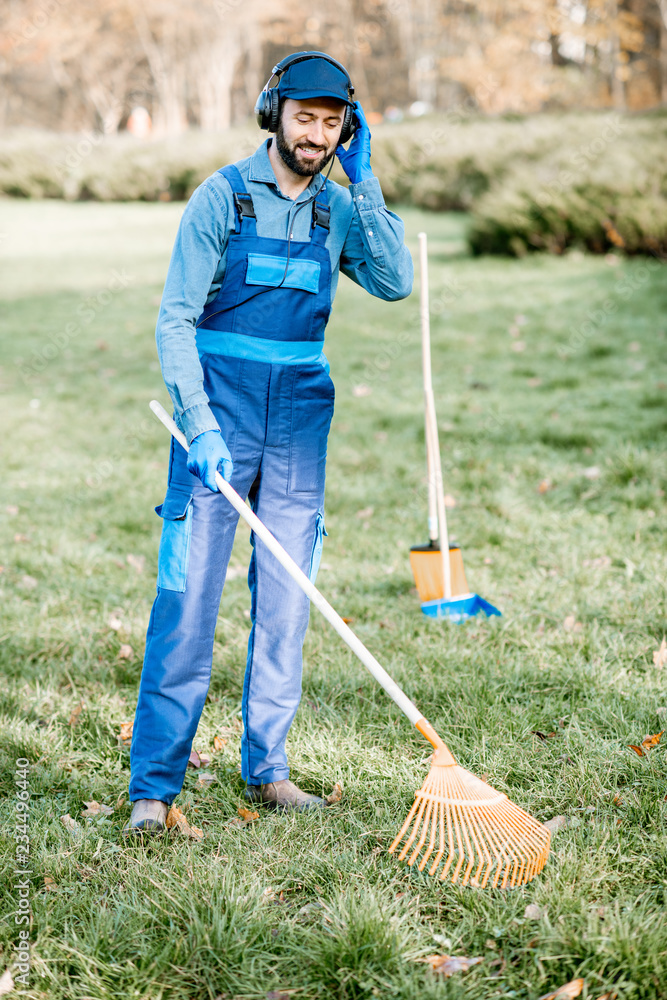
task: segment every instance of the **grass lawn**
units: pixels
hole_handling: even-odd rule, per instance
[[[121,725],[132,720],[155,573],[169,440],[146,406],[152,396],[168,402],[157,365],[153,334],[157,305],[181,205],[32,203],[4,202],[0,258],[2,401],[0,669],[3,877],[0,974],[14,964],[19,896],[14,886],[16,759],[29,758],[32,969],[23,996],[71,1000],[233,998],[535,998],[581,976],[586,997],[667,997],[666,755],[664,742],[644,758],[627,748],[667,726],[667,667],[652,658],[665,633],[666,337],[664,270],[653,260],[583,256],[473,259],[466,255],[463,216],[404,213],[411,249],[422,227],[430,234],[435,385],[452,535],[462,544],[470,586],[503,610],[503,617],[451,627],[422,616],[408,563],[408,548],[426,541],[425,465],[417,294],[399,304],[383,304],[342,278],[326,347],[338,393],[329,451],[326,545],[318,585],[433,723],[459,760],[541,820],[566,816],[544,873],[522,890],[482,892],[441,883],[397,863],[386,851],[428,769],[429,748],[315,611],[305,649],[304,698],[288,743],[294,778],[309,790],[327,793],[341,781],[343,801],[320,816],[263,816],[245,829],[231,823],[244,799],[239,770],[240,699],[248,630],[248,531],[240,527],[219,618],[211,690],[194,746],[211,757],[211,783],[191,769],[177,804],[204,835],[201,843],[176,835],[147,849],[123,844],[119,830],[128,817],[129,750],[119,741]],[[435,953],[484,958],[467,973],[444,979],[418,959]],[[113,808],[111,815],[80,816],[90,799]],[[212,754],[216,734],[228,742]]]

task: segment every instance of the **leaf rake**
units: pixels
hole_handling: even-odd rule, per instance
[[[429,875],[435,875],[444,860],[440,878],[481,887],[514,887],[528,882],[542,870],[549,854],[550,836],[548,829],[511,802],[508,798],[457,764],[447,747],[432,726],[333,608],[229,483],[217,472],[215,483],[256,535],[267,547],[397,705],[435,749],[432,766],[423,787],[416,794],[415,801],[401,830],[388,851],[394,854],[403,838],[408,837],[397,857],[412,866],[419,858],[418,869],[422,872],[430,860]],[[158,401],[152,401],[149,406],[158,418],[187,451],[187,440]]]

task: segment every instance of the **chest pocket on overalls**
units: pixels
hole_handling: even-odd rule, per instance
[[[277,255],[248,252],[245,279],[245,285],[274,290],[268,297],[257,296],[246,303],[240,303],[234,311],[233,331],[272,339],[279,330],[284,334],[285,328],[294,331],[298,340],[308,340],[311,336],[320,282],[321,266],[319,261],[298,256],[287,262],[287,258]]]

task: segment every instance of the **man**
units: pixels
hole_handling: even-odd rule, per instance
[[[156,335],[163,376],[174,404],[175,418],[190,443],[188,454],[172,442],[167,494],[158,512],[163,520],[156,596],[150,619],[132,742],[130,796],[135,805],[126,832],[162,832],[169,806],[181,788],[192,744],[209,686],[215,626],[238,516],[214,484],[217,469],[241,494],[311,579],[315,578],[322,548],[326,447],[335,394],[322,347],[339,269],[376,297],[399,300],[412,291],[413,270],[401,220],[387,209],[370,164],[370,132],[345,68],[324,53],[296,53],[277,65],[257,103],[259,125],[274,133],[252,156],[210,176],[194,193],[182,217],[164,289]],[[282,809],[322,806],[323,800],[300,790],[290,779],[284,743],[300,700],[302,648],[309,617],[309,601],[261,542],[254,543],[248,574],[252,621],[243,694],[242,772],[249,799]],[[351,183],[348,191],[321,175],[336,153]],[[340,145],[357,128],[348,150]]]

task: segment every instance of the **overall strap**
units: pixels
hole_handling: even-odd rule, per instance
[[[328,197],[327,182],[325,180],[313,204],[313,214],[311,232],[311,241],[319,244],[324,245],[329,234],[330,224],[330,213]]]
[[[246,235],[256,235],[256,217],[251,195],[247,191],[242,177],[236,165],[230,164],[218,170],[229,183],[232,190],[236,217],[236,232]]]

